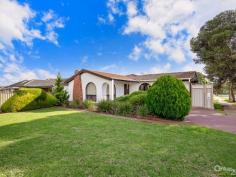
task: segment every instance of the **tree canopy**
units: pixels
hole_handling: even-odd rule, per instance
[[[205,71],[209,79],[215,83],[215,87],[221,87],[225,83],[229,83],[230,85],[229,93],[231,101],[235,101],[235,97],[233,92],[236,85],[236,10],[226,11],[221,13],[201,27],[200,31],[197,37],[191,39],[191,48],[194,53],[196,53],[197,58],[194,59],[195,63],[201,63],[205,65]]]

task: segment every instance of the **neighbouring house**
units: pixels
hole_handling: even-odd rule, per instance
[[[206,103],[208,94],[212,94],[212,90],[208,90],[205,87],[198,84],[198,76],[196,71],[180,72],[171,73],[151,74],[138,75],[134,74],[126,75],[116,74],[91,70],[83,69],[75,72],[73,76],[66,80],[65,79],[66,88],[70,96],[68,101],[73,101],[77,100],[81,102],[87,99],[92,100],[96,102],[103,100],[113,100],[117,97],[129,94],[135,91],[142,90],[147,90],[160,76],[167,75],[171,75],[183,81],[184,85],[193,97],[192,99],[194,104],[198,107],[205,107],[212,108],[212,102]],[[202,91],[203,95],[199,92],[198,88]],[[212,97],[210,99],[212,100],[213,95],[209,95]],[[207,91],[210,93],[205,93]],[[194,92],[194,95],[191,93]]]
[[[41,88],[46,91],[48,92],[52,91],[53,85],[54,87],[55,79],[38,80],[34,79],[32,80],[24,80],[13,84],[5,87],[6,88],[18,89],[21,88]]]

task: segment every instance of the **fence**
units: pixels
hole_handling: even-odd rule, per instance
[[[1,89],[0,92],[0,108],[2,104],[10,98],[10,97],[14,95],[14,89]]]
[[[211,84],[203,85],[197,84],[193,84],[195,85],[191,85],[191,90],[192,102],[192,106],[195,107],[199,107],[204,108],[213,109],[213,85]]]

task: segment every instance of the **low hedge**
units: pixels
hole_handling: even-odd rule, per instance
[[[96,103],[92,100],[86,100],[83,102],[83,106],[86,110],[87,109],[91,111],[95,111],[96,109]]]
[[[117,103],[113,104],[113,110],[117,110],[115,112],[115,114],[119,115],[124,116],[130,115],[133,111],[132,106],[129,102],[115,102]]]
[[[97,105],[98,111],[101,112],[108,113],[112,113],[113,111],[112,112],[113,106],[113,102],[108,100],[104,100],[100,101]]]
[[[52,94],[48,93],[41,89],[37,88],[23,88],[16,91],[15,95],[14,95],[10,98],[3,104],[1,108],[2,112],[17,112],[31,110],[42,108],[45,108],[54,106],[57,104],[57,100]]]
[[[126,116],[124,115],[136,114],[138,109],[146,109],[144,108],[140,108],[143,107],[145,105],[146,99],[146,92],[142,91],[136,91],[138,92],[133,92],[132,94],[116,98],[114,101],[109,101],[103,100],[98,103],[97,106],[99,112],[111,113],[112,114],[121,115]],[[140,110],[140,112],[144,112],[139,114],[145,114],[146,110]]]
[[[119,97],[114,100],[116,101],[128,101],[133,97],[137,96],[138,95],[146,94],[146,91],[136,91],[128,95],[122,96]]]
[[[146,116],[150,115],[150,113],[148,109],[147,105],[144,105],[137,107],[136,114],[140,116],[146,117]]]
[[[75,108],[73,109],[80,108],[81,104],[80,105],[80,101],[76,100],[77,101],[72,101],[68,103],[68,107],[71,108]]]
[[[138,107],[145,105],[146,101],[147,94],[145,93],[147,92],[139,92],[137,93],[132,95],[132,93],[128,100],[129,103],[130,101],[130,104],[134,107],[134,111],[137,110]]]

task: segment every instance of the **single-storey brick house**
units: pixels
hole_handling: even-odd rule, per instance
[[[154,74],[137,75],[133,74],[128,75],[124,75],[109,73],[84,69],[76,71],[74,75],[65,81],[67,91],[68,91],[70,96],[69,101],[73,101],[78,100],[82,102],[87,99],[93,100],[97,102],[103,100],[113,100],[118,97],[129,94],[135,91],[142,90],[147,90],[160,76],[168,74],[168,75],[172,75],[183,81],[184,85],[186,86],[187,90],[191,92],[191,87],[192,83],[197,83],[198,81],[197,73],[195,71],[170,73]]]

